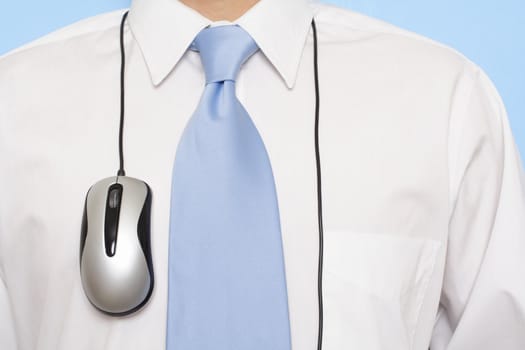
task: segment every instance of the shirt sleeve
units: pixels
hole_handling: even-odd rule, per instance
[[[449,136],[450,214],[446,261],[441,298],[430,346],[430,350],[492,350],[496,349],[515,350],[525,349],[525,179],[522,162],[509,125],[509,121],[501,99],[493,84],[483,71],[478,68],[468,76],[461,79],[456,92],[457,97],[450,117]]]

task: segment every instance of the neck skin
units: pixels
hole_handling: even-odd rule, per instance
[[[233,21],[241,16],[260,0],[178,0],[181,2],[197,11],[202,15],[213,21],[218,21],[222,20]],[[284,1],[288,0],[281,0]]]

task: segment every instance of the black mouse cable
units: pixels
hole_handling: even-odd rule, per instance
[[[324,239],[322,213],[322,198],[321,163],[319,145],[319,118],[320,98],[319,85],[318,62],[318,56],[317,33],[316,26],[314,18],[312,18],[313,41],[314,53],[313,52],[314,64],[315,92],[316,103],[315,106],[315,146],[316,164],[317,186],[318,219],[319,239],[318,266],[318,334],[317,349],[322,350],[323,328],[323,286],[322,282],[323,274],[323,257]]]
[[[120,115],[119,138],[119,153],[120,167],[117,174],[119,176],[125,176],[124,164],[123,145],[123,132],[124,124],[125,102],[125,59],[124,36],[124,26],[126,19],[128,15],[128,11],[123,14],[120,26],[120,52],[121,58],[120,81]]]

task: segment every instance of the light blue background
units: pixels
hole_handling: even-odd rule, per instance
[[[525,0],[519,0],[329,0],[324,1],[346,7],[387,21],[437,40],[457,49],[482,67],[495,83],[505,102],[515,137],[523,157],[525,153]],[[0,0],[0,54],[56,29],[86,17],[128,6],[129,0],[89,0],[84,1],[60,0]]]

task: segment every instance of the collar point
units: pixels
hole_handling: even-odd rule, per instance
[[[154,87],[158,87],[164,80],[164,77],[159,76],[155,76],[150,74],[151,81]]]
[[[296,77],[287,77],[283,79],[288,89],[290,90],[294,88],[296,79],[294,78]]]
[[[153,70],[153,69],[150,68],[148,69],[149,73],[150,80],[153,86],[156,87],[160,85],[164,81],[168,74],[162,74],[161,72]]]

